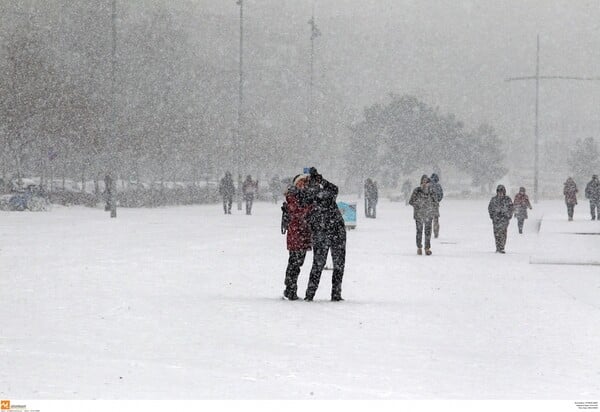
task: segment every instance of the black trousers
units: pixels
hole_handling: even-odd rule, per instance
[[[332,241],[322,237],[314,236],[313,241],[313,264],[311,269],[309,281],[305,296],[312,299],[316,292],[319,285],[322,272],[325,266],[329,250],[331,253],[333,264],[332,287],[331,297],[336,298],[341,297],[342,283],[344,272],[346,248],[345,232],[336,239]]]
[[[303,264],[305,260],[306,255],[307,251],[289,251],[288,265],[287,266],[285,280],[285,291],[284,293],[286,296],[297,295],[297,281]]]
[[[365,198],[366,204],[366,217],[376,218],[376,201],[368,198]]]
[[[519,233],[522,233],[524,225],[524,222],[525,218],[518,218],[517,216],[517,220]]]
[[[567,204],[568,217],[571,219],[573,218],[574,213],[574,209],[575,205],[573,204]]]
[[[415,219],[416,225],[416,243],[418,248],[423,248],[423,231],[425,235],[425,248],[430,250],[431,246],[432,220],[431,217],[428,219]]]
[[[494,224],[493,229],[496,247],[496,251],[504,251],[507,238],[507,231],[508,225],[503,224],[499,225]]]
[[[437,238],[439,237],[440,224],[439,223],[439,216],[437,216],[433,218],[433,227],[434,237]]]
[[[254,195],[252,194],[248,194],[243,197],[245,197],[246,205],[246,214],[250,216],[251,212],[253,204]]]
[[[233,200],[233,196],[223,196],[223,207],[225,214],[230,214]]]
[[[598,201],[590,200],[590,206],[591,218],[594,219],[598,218],[600,221],[600,201]]]

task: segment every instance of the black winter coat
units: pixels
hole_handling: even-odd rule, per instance
[[[219,192],[221,196],[228,197],[233,196],[235,193],[235,189],[233,181],[230,177],[223,177],[220,182],[219,188]]]
[[[586,186],[585,191],[585,197],[590,200],[596,202],[600,201],[600,180],[596,179],[592,179]]]
[[[510,219],[512,218],[514,211],[513,203],[510,197],[506,195],[501,197],[497,195],[492,197],[489,203],[488,207],[488,211],[489,215],[492,220],[494,226],[501,227],[508,227]]]
[[[329,181],[322,179],[321,185],[314,187],[307,188],[307,197],[312,201],[313,209],[309,217],[309,220],[314,242],[325,241],[329,244],[340,242],[345,242],[346,236],[346,231],[343,217],[337,205],[336,200],[338,192],[338,187]]]
[[[432,190],[425,191],[422,187],[419,186],[413,190],[409,203],[413,207],[414,211],[413,215],[415,220],[428,220],[433,219],[433,217],[439,216],[439,204]]]

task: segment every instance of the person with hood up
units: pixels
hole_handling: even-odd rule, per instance
[[[573,221],[574,212],[574,208],[577,203],[577,196],[578,191],[577,186],[575,182],[572,177],[568,177],[564,184],[563,192],[565,199],[566,207],[567,205],[568,219],[569,221]]]
[[[600,180],[598,179],[598,175],[594,174],[591,181],[586,185],[585,194],[585,198],[589,199],[590,205],[591,220],[600,220]]]
[[[222,197],[223,201],[223,208],[225,214],[231,214],[231,210],[233,199],[235,192],[235,187],[233,182],[232,177],[230,172],[226,172],[224,177],[221,180],[219,186],[219,192]]]
[[[496,247],[496,253],[504,254],[507,237],[507,230],[510,220],[513,216],[514,208],[513,203],[510,197],[506,195],[506,188],[502,185],[498,185],[496,191],[496,196],[492,197],[488,206],[488,212],[493,224],[493,229]]]
[[[243,196],[246,203],[246,214],[251,216],[251,212],[253,204],[254,197],[258,190],[258,181],[252,181],[251,175],[247,175],[246,180],[243,182],[242,189]]]
[[[405,180],[402,186],[401,190],[403,194],[405,202],[405,205],[408,205],[409,203],[411,192],[411,188],[412,188],[411,184],[409,180]]]
[[[434,238],[439,238],[439,233],[440,228],[439,219],[440,215],[439,208],[439,204],[443,198],[443,189],[439,181],[439,177],[436,173],[432,173],[431,178],[431,189],[437,202],[435,206],[434,214],[433,219],[433,228]]]
[[[528,214],[527,209],[532,209],[532,207],[525,189],[526,188],[520,186],[519,193],[515,195],[513,203],[514,207],[514,217],[517,217],[519,235],[523,233],[524,220],[528,218]]]
[[[313,300],[319,285],[321,275],[326,263],[327,257],[331,249],[333,268],[331,301],[340,301],[344,300],[341,295],[345,264],[346,246],[346,231],[344,219],[337,205],[336,200],[338,193],[338,187],[325,179],[318,172],[316,168],[311,167],[308,194],[308,198],[314,206],[309,218],[313,242],[313,263],[304,300],[309,301]]]
[[[425,255],[432,255],[431,246],[432,221],[438,206],[436,198],[431,188],[431,180],[427,175],[423,175],[420,182],[420,186],[414,189],[410,198],[409,203],[413,208],[414,212],[413,214],[416,224],[416,234],[417,254],[422,256],[423,240],[423,231],[425,235]]]
[[[313,207],[307,200],[306,190],[309,182],[309,176],[301,174],[294,177],[293,183],[287,190],[285,194],[286,204],[290,219],[287,228],[287,234],[286,241],[289,254],[288,263],[286,268],[284,297],[289,300],[297,300],[297,281],[306,256],[307,251],[311,250],[312,242],[312,235],[307,218]]]
[[[378,199],[378,191],[377,182],[373,181],[372,179],[368,178],[365,183],[364,187],[365,195],[365,214],[367,218],[376,218],[376,207]]]

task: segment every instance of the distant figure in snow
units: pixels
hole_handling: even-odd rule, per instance
[[[417,254],[422,256],[423,250],[423,231],[425,236],[425,255],[432,255],[431,245],[432,221],[438,206],[436,198],[431,188],[431,180],[427,175],[423,175],[420,182],[420,186],[414,189],[410,198],[409,203],[413,207],[414,211],[413,215],[416,225],[416,234]]]
[[[432,173],[431,178],[431,191],[433,192],[436,202],[433,219],[433,228],[434,238],[439,238],[439,232],[440,228],[439,219],[440,215],[439,208],[439,204],[442,200],[444,195],[442,186],[439,182],[439,177],[436,173]]]
[[[346,231],[344,219],[337,205],[336,200],[338,193],[338,187],[325,179],[318,173],[316,168],[311,167],[309,185],[307,192],[308,199],[314,206],[309,218],[313,242],[313,262],[308,285],[305,296],[305,301],[312,301],[319,285],[321,275],[326,263],[327,257],[330,249],[333,265],[331,301],[342,301],[342,282],[344,273],[346,249]]]
[[[301,174],[294,177],[293,183],[287,190],[285,194],[285,206],[289,215],[289,222],[287,228],[287,234],[286,241],[289,254],[285,277],[285,284],[284,297],[290,300],[297,300],[297,281],[308,250],[311,250],[312,242],[312,235],[308,220],[308,216],[314,206],[307,200],[306,190],[309,180],[309,176]]]
[[[283,194],[282,193],[282,182],[277,174],[271,180],[269,184],[269,188],[272,194],[272,199],[274,203],[277,203],[279,195]]]
[[[243,196],[246,203],[246,214],[251,216],[252,205],[253,207],[253,202],[255,194],[257,194],[258,190],[258,181],[252,181],[251,175],[247,175],[245,181],[243,182],[242,189]]]
[[[225,214],[231,214],[231,209],[235,192],[235,188],[232,177],[231,172],[227,171],[224,176],[221,180],[219,186],[219,192],[222,197],[223,201],[223,208]]]
[[[405,201],[405,205],[408,205],[409,203],[411,192],[412,189],[411,184],[409,180],[405,180],[402,186],[401,190],[403,194]]]
[[[589,199],[590,205],[591,220],[600,220],[600,182],[598,178],[598,175],[594,174],[590,182],[586,185],[585,194],[585,198]]]
[[[365,182],[364,188],[365,198],[365,214],[367,218],[376,218],[376,207],[378,200],[378,190],[377,183],[368,177]]]
[[[567,206],[568,218],[569,221],[573,221],[574,209],[575,205],[577,205],[577,196],[578,190],[575,182],[572,177],[568,177],[568,178],[564,184],[563,194],[564,194],[566,206]]]
[[[496,196],[492,197],[488,206],[488,212],[493,225],[493,231],[495,239],[496,249],[496,253],[504,254],[507,237],[507,230],[510,220],[513,216],[514,208],[513,203],[510,197],[506,195],[506,188],[502,185],[498,185],[496,191]]]
[[[520,187],[519,192],[515,195],[513,203],[514,207],[514,217],[517,217],[519,235],[523,233],[524,220],[528,218],[528,214],[527,209],[532,209],[532,207],[525,189],[524,187]]]
[[[104,192],[106,200],[105,211],[111,211],[111,218],[116,217],[116,189],[114,181],[110,174],[106,174],[104,178],[105,188],[105,192]]]

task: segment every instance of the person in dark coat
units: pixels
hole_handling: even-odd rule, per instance
[[[568,218],[569,221],[573,221],[574,209],[575,205],[577,205],[577,196],[578,190],[575,181],[570,176],[564,184],[563,194],[564,194],[566,206],[567,206]]]
[[[402,186],[401,190],[404,196],[405,201],[405,205],[408,205],[409,203],[411,192],[411,188],[412,190],[411,184],[409,180],[405,180]]]
[[[585,194],[585,198],[589,199],[590,205],[591,220],[600,220],[600,181],[595,173],[590,182],[586,185]]]
[[[298,175],[293,178],[293,183],[287,190],[285,194],[287,209],[290,219],[287,229],[287,248],[289,252],[288,264],[286,269],[284,297],[290,300],[297,300],[297,281],[308,250],[311,250],[312,242],[312,236],[310,227],[308,221],[308,216],[311,211],[313,206],[307,201],[306,190],[309,179],[308,175]]]
[[[282,193],[282,182],[278,175],[275,175],[271,180],[269,184],[269,188],[272,194],[272,199],[274,203],[277,203],[279,197]]]
[[[416,234],[417,254],[422,256],[423,240],[423,231],[425,235],[425,255],[432,255],[431,246],[432,221],[437,207],[437,201],[434,194],[431,189],[431,179],[426,175],[421,176],[421,182],[420,186],[414,189],[410,198],[409,203],[413,208],[414,212],[413,214],[416,224]]]
[[[105,187],[105,194],[106,200],[105,211],[111,211],[111,218],[116,217],[116,202],[117,204],[116,195],[116,186],[114,180],[110,174],[106,174],[104,179]]]
[[[346,231],[344,219],[337,205],[336,200],[338,193],[338,186],[324,179],[313,166],[310,170],[310,182],[308,192],[309,199],[314,206],[309,218],[313,242],[313,264],[311,269],[309,281],[305,297],[305,301],[312,301],[318,288],[322,271],[325,266],[330,249],[333,263],[333,269],[331,301],[342,301],[342,283],[345,265],[346,243]]]
[[[514,217],[517,217],[519,235],[523,233],[524,220],[528,218],[528,214],[527,210],[532,208],[532,207],[525,189],[524,187],[520,187],[519,192],[515,195],[513,203],[514,209]]]
[[[442,186],[439,182],[439,177],[435,172],[431,176],[431,190],[433,193],[437,203],[436,202],[435,209],[433,219],[433,228],[434,238],[439,238],[439,233],[440,228],[439,219],[440,215],[439,208],[439,204],[442,200],[444,195]]]
[[[364,191],[365,189],[365,211],[366,217],[371,218],[376,218],[376,207],[378,200],[378,190],[377,183],[369,178],[365,182]]]
[[[235,192],[235,187],[233,182],[232,177],[230,172],[226,172],[224,177],[221,180],[219,186],[219,192],[222,197],[223,201],[223,208],[225,214],[231,214],[231,210],[233,199]]]
[[[257,194],[258,190],[258,181],[252,181],[251,175],[247,175],[245,180],[242,186],[242,191],[244,199],[246,203],[246,214],[251,216],[252,205],[253,207],[253,202],[255,194]]]
[[[507,238],[507,230],[510,220],[513,216],[514,208],[513,203],[510,197],[506,195],[506,188],[502,185],[498,185],[496,191],[496,196],[492,197],[488,206],[488,212],[493,224],[493,229],[496,247],[496,253],[505,253],[505,246]]]

